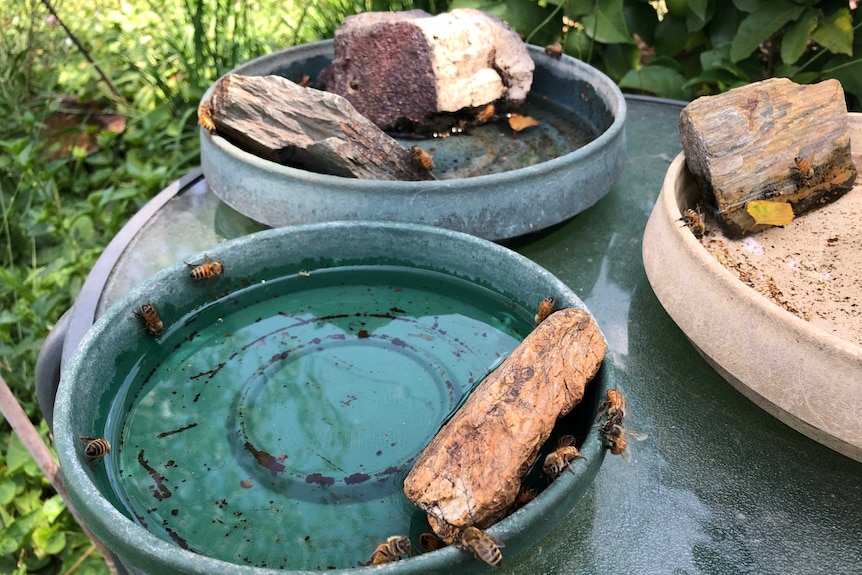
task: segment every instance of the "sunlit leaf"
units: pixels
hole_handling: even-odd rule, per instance
[[[792,222],[794,215],[792,207],[789,203],[785,202],[762,200],[752,200],[746,204],[746,211],[754,219],[756,224],[762,224],[778,226],[784,226]]]
[[[787,23],[798,18],[805,9],[805,6],[794,4],[786,0],[775,0],[760,4],[755,12],[750,13],[740,24],[731,46],[731,60],[737,62],[746,58],[774,33]]]
[[[65,548],[66,542],[66,537],[64,532],[57,527],[45,526],[41,526],[34,529],[32,536],[34,544],[41,549],[47,554],[57,554]]]
[[[831,52],[851,56],[853,55],[853,38],[854,32],[852,22],[852,16],[847,8],[841,8],[831,15],[822,20],[812,34],[812,38],[819,44]]]

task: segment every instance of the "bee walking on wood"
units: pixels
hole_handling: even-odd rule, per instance
[[[536,324],[538,325],[543,321],[554,311],[555,301],[554,297],[547,297],[540,302],[537,308],[537,312],[534,318]]]
[[[798,156],[793,159],[794,161],[795,167],[802,179],[807,181],[811,179],[814,175],[814,169],[807,158]]]
[[[496,567],[502,565],[502,554],[499,547],[504,547],[503,542],[496,538],[486,534],[474,526],[469,526],[462,531],[461,538],[461,547],[465,550],[473,552],[475,558]]]
[[[409,538],[405,536],[398,535],[389,537],[385,542],[380,544],[375,550],[368,561],[364,564],[365,566],[382,564],[400,560],[402,555],[412,555],[412,550]]]
[[[209,279],[220,275],[224,273],[225,267],[221,262],[214,260],[204,253],[204,263],[200,264],[194,264],[186,262],[186,265],[193,268],[190,272],[190,277],[195,280],[200,280]]]
[[[110,445],[108,441],[103,438],[87,437],[79,436],[80,440],[87,443],[85,447],[84,452],[92,468],[105,456],[110,452]]]
[[[487,122],[494,116],[495,112],[495,108],[494,104],[487,104],[476,116],[475,121],[477,124],[481,124]]]
[[[427,151],[416,145],[409,147],[408,152],[413,160],[426,171],[431,171],[434,167],[434,163],[431,155]]]
[[[702,238],[706,230],[704,219],[702,214],[700,211],[689,208],[685,212],[683,216],[678,221],[682,221],[692,232],[696,239]]]
[[[557,447],[554,451],[546,456],[543,466],[543,473],[551,480],[556,480],[563,472],[567,468],[571,469],[571,463],[577,459],[586,459],[574,445],[575,439],[573,435],[564,435],[558,440]]]
[[[631,463],[631,456],[628,447],[628,439],[639,441],[646,439],[647,435],[641,431],[630,429],[624,429],[621,425],[608,421],[600,430],[603,442],[612,454],[621,456],[626,463]]]
[[[150,303],[146,303],[141,306],[140,311],[134,310],[132,312],[144,321],[145,327],[141,330],[145,330],[152,335],[157,336],[163,332],[164,325],[155,306]]]

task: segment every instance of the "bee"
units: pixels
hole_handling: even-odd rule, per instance
[[[434,165],[432,157],[429,153],[420,147],[414,145],[409,148],[408,152],[412,159],[421,167],[428,172],[433,169]]]
[[[209,132],[215,131],[216,127],[214,123],[212,115],[213,111],[213,106],[211,100],[200,104],[198,111],[198,120],[200,125]]]
[[[798,172],[803,180],[807,180],[811,179],[814,175],[814,169],[807,158],[798,156],[794,158],[795,167]]]
[[[554,308],[555,303],[555,299],[552,297],[547,297],[539,303],[537,308],[537,312],[534,318],[536,324],[538,325],[552,313]]]
[[[571,463],[576,459],[586,459],[574,445],[575,438],[571,435],[564,435],[558,440],[557,447],[554,451],[546,456],[543,467],[543,472],[549,479],[553,480],[559,477],[567,467],[571,470]]]
[[[474,526],[469,526],[463,530],[460,537],[461,543],[461,547],[465,550],[473,552],[475,558],[496,567],[501,565],[503,560],[500,547],[504,547],[503,542],[496,538],[486,534]]]
[[[545,47],[545,52],[550,56],[556,59],[560,59],[563,51],[563,47],[559,41],[555,41],[555,42]]]
[[[538,494],[536,490],[522,485],[517,494],[511,508],[511,512],[519,509],[536,498]]]
[[[110,445],[108,441],[103,438],[87,437],[79,436],[80,440],[87,443],[85,447],[84,452],[87,457],[92,468],[105,456],[110,452]]]
[[[485,123],[493,117],[495,113],[495,106],[492,104],[488,104],[476,115],[475,122],[479,124]]]
[[[689,208],[685,212],[683,216],[678,221],[682,221],[685,226],[689,227],[696,239],[702,238],[705,233],[705,224],[702,213],[700,211]]]
[[[419,535],[419,546],[422,553],[427,553],[442,548],[446,546],[445,542],[434,534],[429,532],[425,532]]]
[[[311,81],[311,77],[308,75],[303,75],[300,80],[297,84],[302,87],[307,87],[310,85]]]
[[[385,542],[378,545],[371,557],[364,565],[367,566],[372,565],[376,565],[400,560],[402,555],[412,555],[411,544],[409,538],[405,536],[398,535],[389,537]]]
[[[160,335],[162,333],[164,326],[157,310],[151,303],[146,303],[141,306],[140,311],[134,310],[132,312],[144,321],[145,325],[142,329],[147,331],[154,336]]]
[[[607,416],[607,421],[613,424],[622,425],[625,417],[626,399],[622,392],[617,388],[607,389],[607,400],[600,405],[596,424],[603,416]]]
[[[195,280],[209,279],[221,275],[225,270],[225,266],[220,262],[214,260],[204,253],[204,263],[200,264],[194,264],[186,262],[186,265],[193,268],[190,273],[190,277]]]
[[[609,421],[599,430],[602,436],[602,440],[606,447],[615,455],[621,455],[623,459],[626,463],[630,463],[631,457],[628,447],[628,443],[627,438],[639,441],[646,439],[647,435],[641,431],[630,429],[625,429],[620,425]]]

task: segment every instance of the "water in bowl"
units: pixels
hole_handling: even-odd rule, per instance
[[[111,408],[105,431],[115,448],[106,462],[107,477],[129,515],[155,534],[186,549],[235,563],[283,569],[318,569],[352,567],[368,559],[377,544],[395,533],[416,535],[424,529],[424,516],[403,496],[402,483],[413,462],[463,396],[532,330],[532,314],[507,298],[477,284],[438,272],[391,266],[354,266],[297,274],[236,291],[170,325],[149,352],[141,356]]]

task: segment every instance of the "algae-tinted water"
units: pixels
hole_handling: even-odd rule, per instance
[[[227,296],[167,328],[154,352],[143,356],[113,404],[106,431],[115,448],[106,468],[113,487],[131,515],[153,533],[188,549],[231,562],[276,568],[307,569],[354,566],[368,559],[376,544],[397,533],[421,532],[424,516],[403,497],[402,482],[412,463],[465,393],[520,342],[532,327],[530,314],[505,297],[455,277],[409,268],[368,266],[317,271],[266,282]]]

